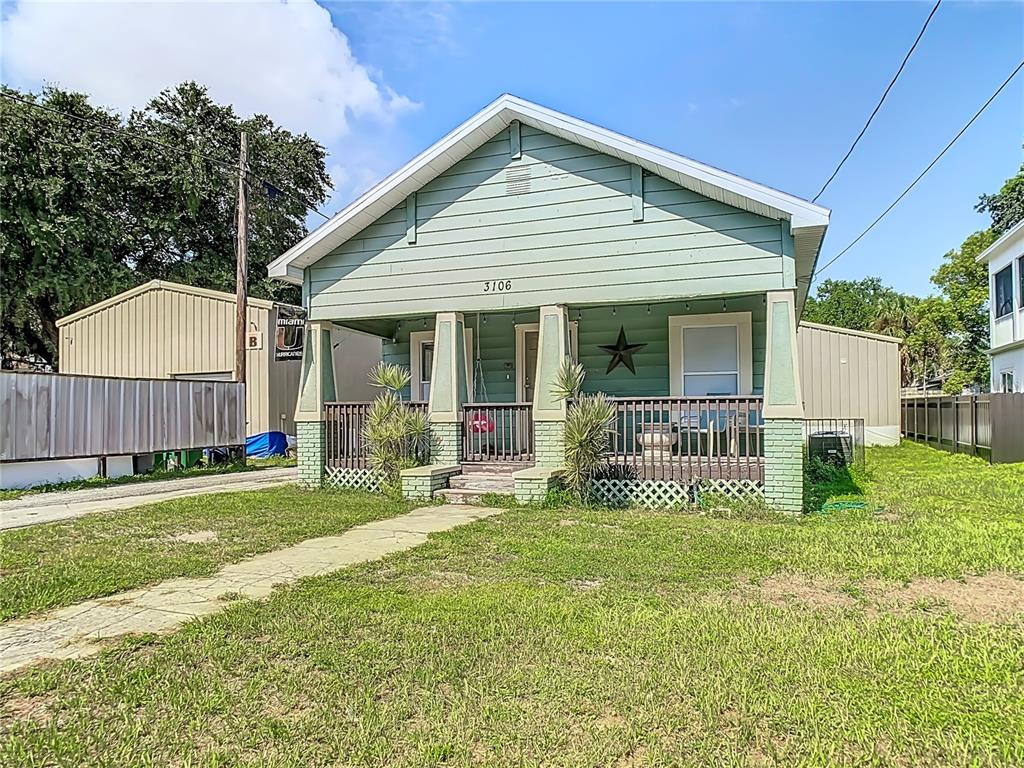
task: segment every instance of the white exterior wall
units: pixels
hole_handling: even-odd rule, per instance
[[[1002,374],[1008,371],[1014,375],[1014,392],[1024,392],[1024,345],[1001,352],[992,354],[991,359],[991,384],[993,392],[1004,392],[1002,385]]]
[[[1012,228],[978,257],[979,261],[987,262],[989,278],[990,338],[991,374],[990,382],[993,393],[1003,391],[1002,381],[1004,372],[1012,372],[1014,379],[1014,392],[1024,392],[1024,297],[1022,289],[1022,271],[1024,267],[1024,220]],[[995,275],[1008,267],[1012,270],[1013,310],[1002,317],[996,318],[995,285]]]

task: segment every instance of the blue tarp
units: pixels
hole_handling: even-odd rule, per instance
[[[271,431],[248,437],[246,441],[246,455],[250,457],[263,458],[287,455],[287,436],[282,432]]]

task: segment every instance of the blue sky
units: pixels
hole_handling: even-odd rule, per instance
[[[364,6],[331,5],[332,17],[348,31],[354,50],[387,71],[391,86],[425,106],[406,123],[410,157],[504,90],[802,197],[813,197],[862,125],[928,14],[931,3],[777,3],[581,4],[463,4],[449,9],[446,40],[411,54],[403,48],[404,32],[394,29],[385,39]],[[920,172],[1024,56],[1024,5],[1005,3],[946,3],[939,9],[919,47],[854,155],[820,200],[834,211],[821,263],[844,247]],[[1024,77],[1023,73],[904,201],[878,227],[823,275],[840,279],[877,275],[900,290],[925,294],[940,256],[988,221],[972,209],[980,193],[995,191],[1021,164],[1024,135]]]
[[[812,197],[850,144],[926,18],[932,3],[527,3],[417,4],[283,2],[41,5],[3,0],[2,59],[4,82],[34,89],[46,81],[89,92],[98,102],[122,109],[140,105],[161,89],[191,77],[208,84],[215,99],[233,103],[240,113],[265,112],[287,128],[307,131],[328,146],[336,193],[326,208],[333,211],[506,91],[802,197]],[[821,264],[844,247],[920,172],[1024,56],[1024,4],[945,1],[869,132],[821,201],[834,211]],[[988,221],[972,209],[981,193],[995,191],[1021,164],[1024,135],[1024,78],[1022,73],[916,189],[874,231],[824,274],[845,279],[877,274],[899,290],[923,294],[942,255]]]

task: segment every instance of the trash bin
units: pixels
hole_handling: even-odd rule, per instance
[[[812,459],[816,457],[823,462],[839,466],[848,466],[854,463],[853,439],[849,432],[842,430],[832,430],[815,432],[810,435],[808,443],[808,457]]]

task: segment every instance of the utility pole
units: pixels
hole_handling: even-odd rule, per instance
[[[240,141],[236,242],[236,341],[234,379],[244,385],[246,381],[247,316],[247,205],[245,180],[247,168],[247,133],[242,131]]]
[[[247,212],[246,185],[247,163],[247,133],[242,130],[240,138],[240,151],[238,177],[238,190],[236,244],[236,334],[234,379],[242,385],[240,394],[244,412],[248,417],[246,390],[247,324]],[[245,445],[238,452],[237,460],[244,464],[245,460]]]

